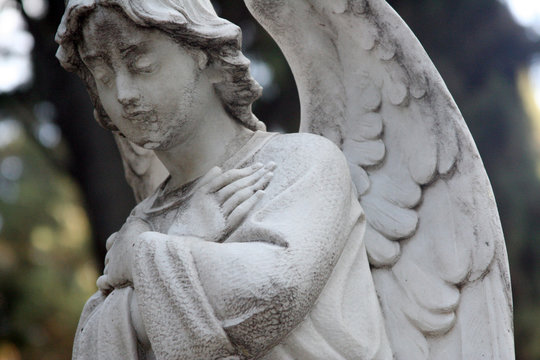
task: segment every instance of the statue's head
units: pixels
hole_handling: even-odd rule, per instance
[[[111,119],[104,94],[108,87],[103,85],[103,78],[97,79],[96,71],[83,57],[87,59],[91,57],[86,54],[91,46],[104,49],[111,48],[111,41],[117,43],[121,40],[114,38],[114,30],[110,31],[113,35],[103,39],[96,39],[92,32],[93,27],[88,25],[89,21],[100,22],[98,13],[108,13],[125,23],[125,27],[118,29],[147,34],[151,46],[168,41],[177,44],[181,53],[177,53],[160,50],[163,56],[178,57],[177,59],[165,59],[174,66],[174,62],[185,62],[179,65],[190,66],[191,60],[182,57],[184,53],[192,57],[193,63],[201,68],[211,66],[214,72],[219,73],[212,85],[214,91],[221,101],[223,107],[230,116],[252,130],[263,129],[264,125],[252,114],[251,105],[260,96],[261,88],[249,74],[249,61],[241,54],[241,31],[237,26],[217,16],[209,0],[68,0],[66,10],[55,39],[60,44],[57,56],[64,68],[78,74],[85,82],[95,108],[95,117],[102,126],[113,131],[120,131]],[[174,76],[162,80],[158,90],[167,89],[167,83],[176,81]],[[146,66],[149,59],[141,59],[137,65]],[[191,94],[177,94],[197,97],[197,88]],[[107,24],[101,24],[101,28],[107,28]],[[167,49],[167,45],[162,45],[161,49]],[[112,28],[116,26],[113,19]],[[132,42],[136,43],[137,35]],[[179,99],[180,107],[183,99]],[[111,52],[117,52],[115,47]],[[165,93],[165,97],[172,95]]]

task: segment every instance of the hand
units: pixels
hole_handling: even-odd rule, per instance
[[[140,234],[151,230],[150,226],[144,221],[138,218],[129,218],[119,232],[112,235],[107,241],[107,254],[105,258],[105,264],[104,275],[97,279],[97,287],[104,292],[109,292],[114,288],[120,287],[129,284],[133,282],[132,272],[134,248]]]
[[[265,189],[273,175],[272,170],[276,168],[274,163],[270,163],[265,166],[258,164],[245,168],[228,170],[224,172],[218,167],[213,168],[201,179],[190,201],[190,205],[175,222],[168,231],[168,235],[191,236],[198,237],[208,241],[218,241],[225,235],[237,227],[253,207],[262,197]],[[120,231],[110,236],[106,244],[108,252],[106,257],[104,274],[97,281],[98,288],[104,293],[108,293],[117,287],[132,283],[133,249],[141,234],[146,233],[156,235],[145,221],[137,218],[129,218]],[[160,233],[164,237],[168,236]]]
[[[182,210],[167,234],[199,237],[207,241],[220,241],[229,233],[238,227],[253,207],[264,195],[264,190],[269,183],[273,176],[272,170],[276,169],[273,162],[265,166],[258,164],[243,169],[234,169],[222,172],[220,168],[213,168],[200,180],[199,185],[189,202],[189,208]]]

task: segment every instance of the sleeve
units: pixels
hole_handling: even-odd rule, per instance
[[[118,358],[118,354],[122,354],[122,359],[138,359],[139,350],[136,335],[133,329],[132,318],[130,313],[133,290],[130,286],[119,289],[115,289],[107,297],[100,292],[95,293],[87,302],[80,319],[74,342],[72,360],[106,360]]]
[[[294,167],[295,158],[303,158],[301,153],[280,162],[265,199],[250,215],[239,229],[224,243],[205,242],[191,238],[170,236],[150,233],[138,245],[135,265],[134,282],[143,321],[154,352],[158,358],[221,359],[225,358],[240,359],[257,357],[278,343],[307,315],[327,281],[361,212],[350,178],[346,162],[338,149],[325,143],[328,149],[318,149],[319,158]]]

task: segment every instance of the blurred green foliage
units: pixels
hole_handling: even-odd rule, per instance
[[[90,229],[76,184],[64,173],[58,172],[43,155],[42,151],[21,132],[6,146],[0,149],[0,211],[3,219],[0,235],[0,359],[54,359],[69,358],[76,324],[82,307],[87,298],[95,289],[96,268],[92,254],[89,250]]]
[[[83,303],[95,288],[94,281],[101,267],[106,236],[122,223],[133,204],[127,189],[122,189],[121,166],[112,141],[106,132],[98,129],[91,118],[91,108],[79,80],[60,69],[54,58],[55,44],[51,41],[63,10],[62,2],[50,2],[47,15],[39,19],[27,18],[30,31],[36,39],[34,54],[34,84],[9,95],[0,95],[0,118],[8,113],[21,123],[24,130],[17,139],[0,148],[0,175],[3,162],[9,158],[4,175],[0,176],[0,262],[0,360],[69,358],[75,326]],[[536,131],[540,132],[540,110],[534,106],[525,74],[526,67],[539,49],[539,40],[515,24],[505,7],[497,0],[389,0],[418,36],[443,76],[462,111],[480,150],[493,186],[500,212],[509,253],[515,304],[516,358],[524,360],[540,359],[540,256],[540,216],[539,143],[534,143],[535,126],[530,119],[537,119]],[[290,70],[279,49],[250,16],[240,0],[215,0],[221,15],[240,25],[243,30],[246,55],[253,60],[253,71],[267,81],[264,97],[255,104],[254,111],[273,130],[296,131],[300,115],[298,96]],[[44,147],[35,135],[35,124],[39,121],[30,110],[45,99],[56,108],[55,122],[63,132],[62,144],[52,149]]]

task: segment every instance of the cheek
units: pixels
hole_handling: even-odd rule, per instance
[[[195,69],[190,62],[183,63],[178,63],[166,64],[162,69],[158,75],[160,86],[159,91],[170,96],[177,94],[177,97],[183,95],[187,92],[191,92],[198,76],[198,69]]]
[[[110,117],[114,116],[118,110],[117,107],[117,102],[111,90],[105,90],[99,89],[98,91],[98,95],[102,106],[109,116]]]
[[[159,76],[151,80],[147,80],[144,84],[145,86],[145,90],[142,94],[142,102],[146,105],[150,106],[158,111],[159,113],[164,114],[171,115],[178,112],[182,107],[183,98],[186,96],[185,89],[181,88],[175,80],[171,81],[171,78],[163,77]]]
[[[125,126],[126,128],[125,120],[122,116],[122,111],[121,106],[116,99],[116,97],[112,95],[113,91],[107,91],[105,92],[99,92],[99,96],[101,104],[103,108],[107,114],[114,125],[124,132],[126,131]]]

